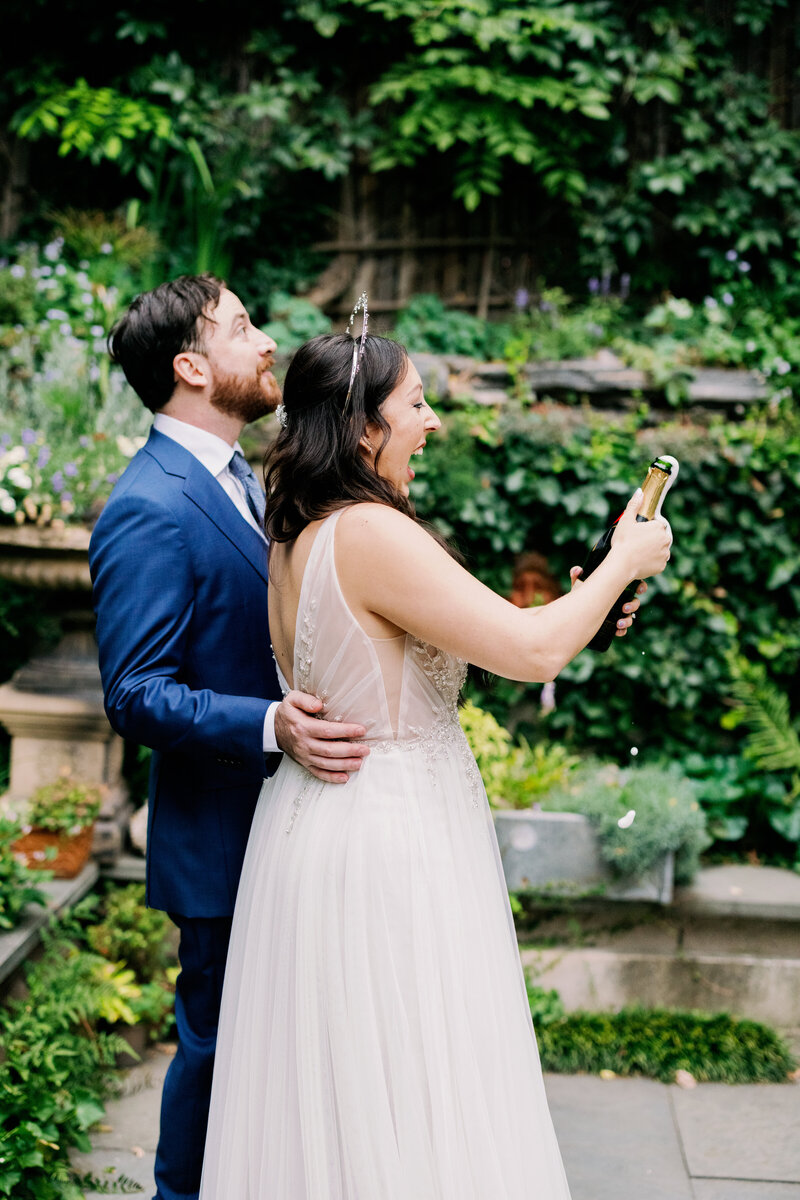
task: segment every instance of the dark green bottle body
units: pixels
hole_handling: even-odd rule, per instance
[[[636,580],[627,586],[610,611],[597,632],[588,644],[588,648],[604,652],[608,650],[616,634],[618,620],[626,615],[621,607],[635,597],[641,580]],[[580,578],[585,581],[607,556],[611,546],[611,542],[616,526],[616,521],[597,541],[587,557]],[[637,521],[645,521],[649,519],[637,514]]]

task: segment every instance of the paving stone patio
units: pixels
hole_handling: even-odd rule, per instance
[[[707,1084],[688,1090],[647,1080],[548,1075],[547,1090],[574,1200],[800,1200],[800,1085],[731,1085]],[[153,1194],[153,1169],[161,1088],[171,1056],[153,1049],[143,1062],[125,1073],[123,1096],[109,1103],[106,1122],[94,1133],[92,1154],[73,1156],[79,1169],[109,1181],[123,1174],[140,1183],[148,1200]],[[100,1192],[87,1192],[87,1200],[98,1200]]]

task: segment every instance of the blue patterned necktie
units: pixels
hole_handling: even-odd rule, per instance
[[[265,495],[258,483],[252,470],[241,452],[235,451],[229,463],[229,470],[243,486],[248,506],[259,527],[263,530],[265,511]]]

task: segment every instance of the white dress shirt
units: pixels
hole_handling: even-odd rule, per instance
[[[263,533],[248,506],[243,486],[230,470],[229,465],[234,453],[242,450],[238,442],[233,446],[212,433],[162,413],[155,413],[153,427],[159,432],[175,441],[195,457],[215,478],[243,518],[264,538]],[[264,754],[280,752],[275,737],[274,725],[277,702],[272,702],[265,716],[263,735]]]

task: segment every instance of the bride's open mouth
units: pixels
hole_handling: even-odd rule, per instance
[[[424,442],[413,452],[412,456],[422,456],[426,443]],[[409,461],[408,468],[408,472],[411,479],[415,478],[415,472]]]

